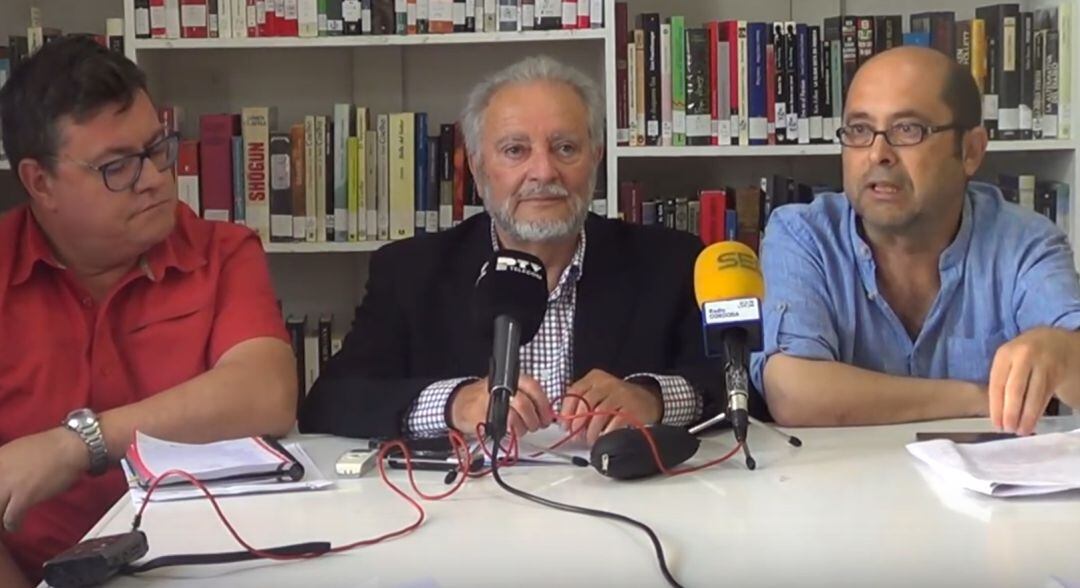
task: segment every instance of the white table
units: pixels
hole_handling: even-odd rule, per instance
[[[1052,576],[1080,583],[1080,492],[1021,499],[996,499],[945,487],[903,449],[917,431],[986,430],[986,420],[960,420],[885,427],[796,430],[805,447],[795,450],[759,428],[750,429],[758,471],[747,471],[740,458],[691,476],[626,483],[607,479],[594,470],[567,466],[521,467],[504,473],[510,484],[553,499],[630,515],[652,526],[664,543],[673,573],[685,586],[1046,586]],[[109,586],[349,587],[550,586],[663,586],[648,539],[639,531],[608,521],[551,510],[507,495],[490,478],[471,482],[447,502],[423,503],[429,517],[424,526],[409,536],[375,546],[305,562],[250,562],[229,565],[162,569],[136,578],[120,578]],[[414,520],[414,511],[373,476],[341,482],[336,490],[223,499],[223,508],[244,537],[262,547],[321,540],[340,544],[397,529]],[[149,538],[151,555],[238,550],[205,501],[151,504],[142,526]],[[306,437],[304,446],[329,476],[336,456],[359,442],[340,438]],[[128,530],[133,512],[126,496],[90,532],[91,537]],[[726,451],[733,444],[729,434],[705,441],[696,460]],[[1043,423],[1041,431],[1075,429],[1077,419],[1060,417]],[[444,489],[440,473],[419,473],[431,492]]]

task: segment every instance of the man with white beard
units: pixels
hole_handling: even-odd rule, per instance
[[[587,76],[548,57],[528,58],[492,75],[472,90],[461,119],[472,172],[487,212],[468,219],[451,230],[392,244],[372,256],[366,294],[341,352],[330,361],[301,409],[300,430],[362,437],[439,436],[451,428],[470,435],[487,417],[490,348],[472,323],[471,299],[481,267],[498,248],[528,252],[544,262],[549,295],[543,321],[536,337],[521,348],[521,374],[507,424],[518,436],[560,424],[588,408],[621,412],[643,422],[686,426],[702,415],[703,401],[723,383],[723,375],[703,358],[700,314],[693,296],[693,265],[702,243],[689,234],[656,227],[642,227],[588,213],[604,145],[604,105],[599,89]],[[603,433],[629,424],[625,417],[593,417],[574,421],[574,429],[586,422],[582,435],[590,445]]]

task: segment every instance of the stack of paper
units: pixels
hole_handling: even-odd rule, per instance
[[[138,507],[146,498],[147,490],[152,479],[169,470],[181,470],[204,482],[208,490],[215,496],[321,489],[332,486],[333,482],[325,477],[299,445],[295,443],[278,444],[259,438],[247,438],[204,444],[188,444],[164,441],[137,432],[135,441],[122,461],[133,503]],[[149,499],[154,502],[204,497],[202,491],[190,485],[184,478],[175,476],[162,481]]]
[[[906,446],[909,452],[924,463],[948,483],[987,495],[1004,497],[1052,493],[1080,488],[1080,429],[1065,433],[1056,433],[975,444],[960,444],[944,439],[913,443]]]

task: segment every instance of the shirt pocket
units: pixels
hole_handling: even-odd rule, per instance
[[[947,378],[984,384],[988,382],[990,369],[994,355],[999,346],[1005,342],[1004,331],[996,331],[986,336],[980,337],[948,337],[946,343]]]

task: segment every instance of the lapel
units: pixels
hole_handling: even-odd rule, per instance
[[[586,224],[587,242],[582,276],[578,284],[574,328],[574,347],[573,376],[575,380],[597,367],[615,373],[619,370],[616,362],[625,339],[624,335],[632,319],[640,289],[631,263],[634,253],[619,231],[619,223],[590,214]]]
[[[455,373],[484,376],[487,372],[491,349],[486,346],[473,319],[475,283],[482,265],[492,254],[489,216],[485,213],[473,217],[461,228],[465,233],[461,239],[453,245],[451,251],[441,252],[446,262],[439,289],[438,301],[445,307],[440,314],[446,318],[447,330],[443,335],[450,343],[449,348]]]

